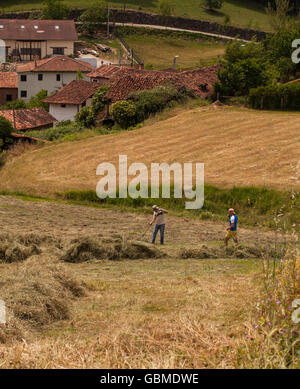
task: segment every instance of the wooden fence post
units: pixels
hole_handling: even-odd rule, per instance
[[[262,95],[260,103],[260,108],[262,111],[263,108],[264,98]]]

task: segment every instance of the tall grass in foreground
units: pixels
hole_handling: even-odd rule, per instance
[[[298,300],[298,305],[300,308],[300,262],[299,251],[297,250],[298,242],[297,234],[293,234],[293,239],[288,248],[286,254],[283,258],[279,258],[267,256],[262,260],[261,289],[260,298],[256,306],[255,323],[248,325],[248,335],[239,350],[238,365],[243,368],[250,368],[263,369],[270,368],[295,369],[300,368],[300,315],[296,300]]]

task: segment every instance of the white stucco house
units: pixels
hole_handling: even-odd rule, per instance
[[[55,92],[76,79],[78,70],[81,71],[84,79],[88,80],[87,74],[93,69],[94,69],[90,64],[83,61],[63,56],[55,56],[48,58],[19,65],[17,66],[18,80],[18,98],[24,100],[27,104],[32,96],[33,96],[43,89],[47,91],[49,96],[53,92]]]
[[[93,96],[100,86],[96,83],[83,80],[75,80],[70,83],[61,89],[53,95],[48,97],[44,101],[45,103],[49,103],[49,113],[58,121],[70,120],[73,121],[77,113],[85,106],[90,106]]]

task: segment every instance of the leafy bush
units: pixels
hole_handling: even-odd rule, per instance
[[[91,106],[87,107],[87,106],[83,107],[80,112],[76,114],[75,119],[76,122],[82,126],[89,128],[93,126],[95,126],[97,120],[97,116],[105,107],[105,106],[108,102],[108,100],[106,96],[110,86],[106,86],[104,87],[100,87],[93,96]]]
[[[280,109],[299,110],[300,104],[300,83],[291,83],[293,84],[279,85],[271,85],[264,87],[255,88],[250,90],[249,99],[248,98],[249,103],[253,108],[258,109]]]
[[[88,128],[95,125],[95,118],[92,111],[92,107],[85,106],[76,114],[75,118],[75,122],[80,125]]]
[[[81,22],[82,23],[81,28],[82,31],[86,31],[90,33],[91,35],[95,30],[97,25],[98,25],[106,21],[107,15],[107,10],[105,2],[101,0],[97,0],[84,12],[83,12],[79,18],[79,22]]]
[[[43,130],[37,130],[27,131],[26,134],[30,136],[45,140],[52,141],[62,139],[69,135],[79,133],[84,130],[83,129],[83,128],[77,124],[73,122],[71,122],[66,121],[60,123],[55,127]]]
[[[47,96],[47,91],[43,89],[36,94],[36,95],[31,97],[28,105],[26,106],[29,108],[41,107],[43,108],[47,111],[49,111],[49,105],[48,103],[44,103],[43,101]]]
[[[210,9],[210,10],[214,9],[218,9],[222,8],[223,4],[223,0],[205,0],[204,2],[204,6]]]
[[[167,16],[171,16],[173,11],[173,7],[171,2],[169,1],[171,0],[159,0],[159,2],[158,6],[160,14],[165,17]]]
[[[1,105],[1,110],[8,110],[13,109],[11,108],[18,109],[27,108],[27,104],[23,101],[25,100],[17,99],[19,100],[14,100],[16,101],[6,103],[6,105],[2,106]]]
[[[9,120],[5,118],[2,116],[0,116],[0,149],[6,148],[6,145],[10,143],[12,143],[11,140],[11,134],[13,131],[13,127]]]
[[[171,86],[159,86],[151,90],[146,90],[134,93],[129,97],[134,101],[136,105],[137,115],[137,122],[143,121],[150,116],[150,115],[163,110],[171,101],[183,101],[189,94],[187,90],[183,90],[178,91]]]
[[[162,110],[167,107],[171,107],[173,102],[184,102],[189,97],[194,97],[193,93],[185,88],[178,90],[169,85],[162,85],[150,90],[145,90],[133,93],[129,97],[127,101],[123,100],[121,104],[116,103],[113,107],[112,116],[116,123],[122,127],[127,128],[145,120],[150,116]]]
[[[68,17],[70,11],[69,7],[60,1],[54,0],[45,0],[44,2],[44,6],[42,15],[42,19],[50,19],[54,20],[65,19]]]
[[[105,107],[105,106],[108,102],[108,100],[106,96],[109,90],[110,86],[104,86],[106,87],[101,87],[97,90],[92,99],[92,111],[94,115],[96,115],[102,111]]]
[[[137,110],[136,105],[133,101],[125,100],[120,100],[113,105],[111,112],[113,120],[119,124],[122,128],[127,128],[130,126],[135,124],[137,120]]]

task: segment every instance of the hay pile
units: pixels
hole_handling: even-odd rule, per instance
[[[84,285],[79,282],[67,273],[63,265],[57,261],[57,259],[45,256],[34,256],[24,262],[1,266],[0,277],[0,293],[1,299],[6,303],[7,319],[7,324],[0,324],[0,343],[6,343],[16,339],[18,340],[29,337],[43,326],[58,320],[69,319],[73,300],[78,297],[84,295]]]
[[[61,249],[62,245],[60,240],[50,236],[37,234],[18,234],[14,235],[6,233],[2,233],[0,236],[0,262],[10,263],[15,262],[20,262],[24,261],[31,256],[41,254],[43,250],[50,252],[52,247],[56,247],[57,249]]]
[[[111,240],[105,239],[99,240],[89,237],[80,237],[82,238],[75,239],[71,241],[68,247],[61,257],[61,260],[67,262],[78,263],[90,260],[110,260],[133,259],[156,258],[161,258],[166,255],[153,246],[142,242],[121,240],[121,238]]]
[[[179,257],[185,259],[190,258],[201,259],[212,258],[210,259],[227,258],[238,258],[240,259],[263,258],[268,255],[268,256],[280,258],[284,257],[285,253],[285,249],[283,248],[275,250],[269,247],[265,246],[255,245],[257,246],[243,244],[239,244],[236,246],[232,245],[226,248],[210,248],[205,245],[195,249],[188,249],[184,248],[180,250]]]
[[[0,262],[12,263],[13,262],[21,262],[33,255],[41,253],[40,249],[35,245],[31,245],[25,246],[21,244],[16,241],[5,240],[3,241],[4,240],[0,241]]]

